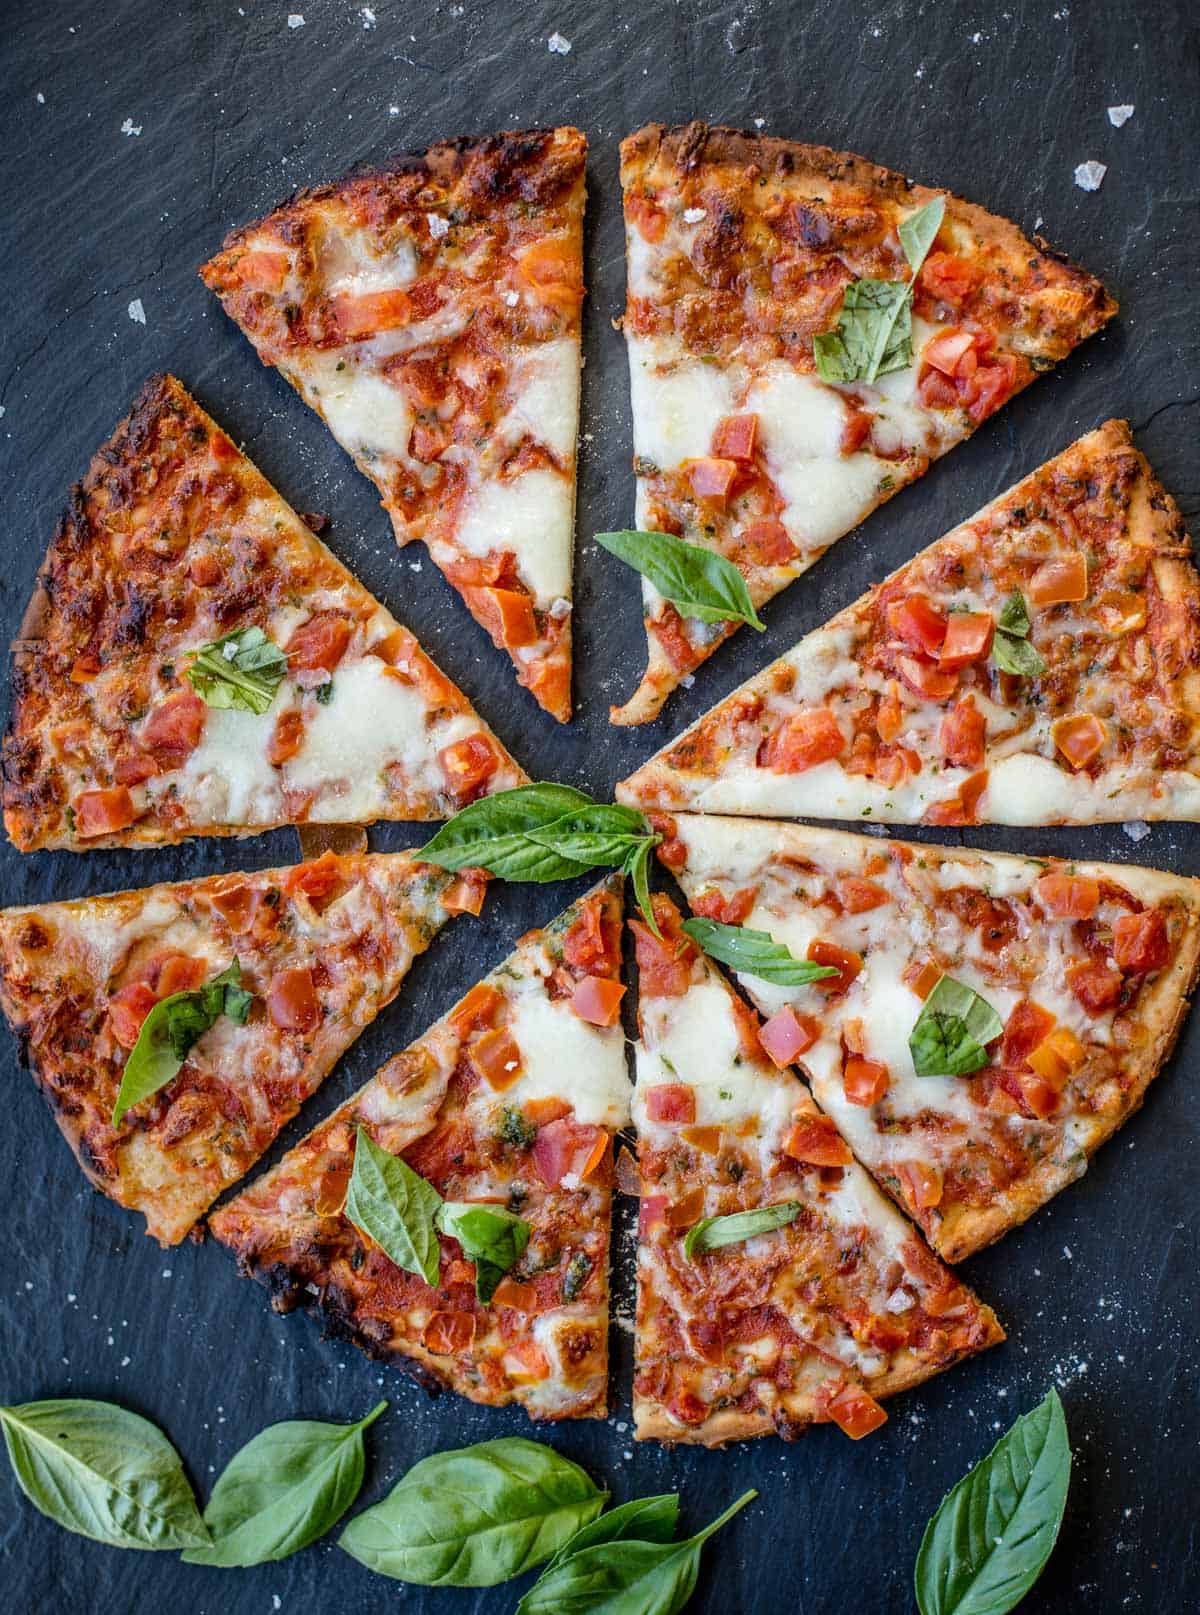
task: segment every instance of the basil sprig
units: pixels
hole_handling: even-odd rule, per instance
[[[1026,602],[1020,590],[1013,590],[1006,600],[998,617],[993,640],[992,659],[1001,670],[1021,677],[1037,677],[1046,671],[1046,662],[1029,640],[1031,622]]]
[[[185,672],[186,677],[208,706],[220,709],[239,709],[262,715],[267,712],[287,671],[287,656],[259,627],[248,627],[229,634],[200,648]]]
[[[851,283],[846,289],[837,324],[832,330],[816,335],[813,340],[815,365],[822,380],[833,383],[874,382],[882,375],[907,368],[912,362],[912,298],[916,278],[945,216],[945,198],[940,195],[899,223],[898,234],[913,275],[910,281],[884,281],[868,278]]]
[[[1050,1556],[1061,1526],[1070,1479],[1071,1453],[1064,1414],[1058,1394],[1053,1388],[1034,1410],[1021,1416],[984,1459],[950,1490],[926,1528],[915,1565],[915,1591],[921,1615],[1006,1615],[1032,1588]]]
[[[520,1260],[528,1244],[532,1228],[527,1222],[503,1208],[466,1202],[442,1202],[435,1217],[437,1229],[458,1241],[466,1257],[476,1265],[476,1297],[482,1305],[490,1302],[501,1279]]]
[[[207,1546],[190,1548],[183,1555],[184,1562],[221,1567],[244,1567],[284,1559],[318,1539],[334,1526],[358,1496],[363,1481],[365,1458],[363,1433],[388,1406],[381,1400],[363,1419],[349,1425],[312,1420],[284,1421],[262,1431],[235,1454],[216,1482],[203,1516],[213,1541]]]
[[[699,1532],[683,1541],[664,1541],[620,1539],[618,1548],[608,1541],[581,1548],[544,1573],[517,1606],[516,1615],[630,1615],[677,1615],[695,1590],[703,1544],[758,1494],[751,1489]]]
[[[600,1513],[608,1497],[581,1468],[548,1447],[524,1438],[503,1438],[433,1455],[415,1464],[384,1500],[355,1517],[340,1536],[339,1545],[358,1561],[380,1574],[424,1586],[490,1587],[545,1562]]]
[[[157,1002],[148,1013],[125,1065],[110,1124],[119,1128],[128,1110],[166,1085],[177,1075],[193,1046],[222,1014],[239,1025],[246,1023],[254,996],[241,986],[240,964],[236,956],[231,965],[201,988],[181,991]]]
[[[682,928],[709,956],[734,969],[778,985],[801,986],[839,975],[838,969],[808,960],[796,960],[785,945],[775,941],[768,932],[701,918],[692,918],[683,922]]]
[[[632,1499],[604,1513],[578,1531],[553,1557],[542,1574],[542,1578],[568,1559],[586,1548],[631,1539],[648,1542],[670,1542],[677,1527],[680,1501],[678,1493]]]
[[[987,1044],[1003,1034],[1003,1021],[990,1004],[971,988],[949,976],[943,974],[927,997],[909,1038],[909,1046],[916,1074],[920,1076],[968,1076],[988,1064]]]
[[[68,1530],[110,1546],[143,1550],[196,1549],[210,1540],[178,1453],[163,1433],[146,1419],[113,1404],[87,1399],[53,1399],[0,1408],[0,1424],[13,1470],[22,1492],[39,1511]]]
[[[343,1207],[344,1214],[355,1227],[375,1241],[398,1267],[424,1278],[431,1287],[438,1286],[440,1270],[440,1249],[434,1222],[443,1203],[437,1190],[402,1160],[374,1143],[369,1134],[360,1125],[357,1130],[353,1168]]]
[[[701,1219],[689,1229],[684,1241],[684,1254],[690,1261],[696,1253],[713,1251],[786,1226],[796,1219],[802,1208],[799,1202],[787,1201],[743,1212]]]
[[[626,530],[595,534],[597,543],[645,577],[683,616],[707,623],[738,621],[765,633],[765,625],[758,617],[745,579],[736,565],[717,552],[666,533],[647,531]]]

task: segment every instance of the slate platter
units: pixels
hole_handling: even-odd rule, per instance
[[[331,515],[330,544],[459,681],[533,774],[582,784],[601,796],[676,729],[928,541],[1105,417],[1122,414],[1189,516],[1200,506],[1195,255],[1200,89],[1197,13],[1185,0],[1009,0],[1006,6],[913,0],[622,4],[311,0],[64,1],[5,9],[1,184],[8,267],[0,363],[0,450],[6,494],[0,629],[13,633],[66,491],[150,371],[173,368],[298,508]],[[767,612],[769,634],[735,639],[648,731],[610,729],[606,707],[632,689],[644,655],[636,587],[589,535],[629,522],[633,496],[625,355],[610,323],[624,297],[616,143],[643,121],[697,116],[852,149],[1006,213],[1105,277],[1124,305],[1118,322],[843,543]],[[428,561],[397,554],[374,494],[286,385],[262,367],[193,274],[226,231],[300,186],[449,134],[574,121],[591,139],[576,632],[579,718],[565,732],[531,707]],[[964,1271],[1007,1323],[1010,1343],[895,1403],[886,1430],[858,1446],[826,1428],[791,1447],[770,1440],[716,1454],[634,1447],[628,1425],[629,1333],[614,1330],[614,1412],[609,1421],[542,1432],[623,1497],[680,1487],[689,1528],[752,1485],[761,1499],[707,1552],[694,1611],[895,1614],[912,1609],[911,1566],[924,1523],[945,1490],[1050,1383],[1064,1394],[1077,1460],[1062,1540],[1028,1612],[1195,1609],[1198,1404],[1195,1121],[1187,1090],[1200,1045],[1197,1022],[1138,1117],[1058,1202]],[[279,1320],[216,1245],[157,1251],[134,1221],[86,1188],[5,1034],[0,1039],[6,1097],[0,1156],[6,1206],[0,1253],[0,1400],[79,1394],[116,1399],[162,1423],[181,1449],[202,1494],[235,1449],[266,1422],[300,1415],[352,1419],[386,1393],[392,1412],[372,1430],[364,1502],[376,1500],[420,1456],[501,1433],[533,1433],[522,1415],[436,1400],[297,1319]],[[429,1592],[375,1578],[326,1542],[281,1564],[228,1573],[100,1548],[42,1521],[0,1472],[0,1601],[10,1610],[256,1615],[276,1609],[490,1615],[512,1609],[519,1589]],[[273,1159],[447,1007],[525,929],[554,915],[574,890],[512,887],[496,893],[480,923],[452,926],[271,1155]],[[176,853],[0,856],[3,901],[20,903],[293,859],[288,831],[237,845],[201,840]],[[1137,843],[1116,826],[1081,832],[971,832],[980,845],[1114,857],[1200,874],[1200,841],[1192,829],[1158,826]],[[1074,186],[1074,166],[1091,158],[1109,166],[1098,194]],[[619,1309],[628,1319],[629,1226],[617,1251]],[[419,842],[419,828],[372,831],[378,849]],[[1137,110],[1118,130],[1105,109],[1124,102]]]

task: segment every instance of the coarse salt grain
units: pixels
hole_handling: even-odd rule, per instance
[[[127,305],[127,311],[130,321],[146,326],[146,315],[141,299],[134,299]]]
[[[432,239],[437,240],[445,236],[450,228],[449,223],[444,217],[434,214],[430,214],[428,220],[429,233]]]
[[[1150,833],[1150,826],[1146,821],[1140,820],[1125,822],[1122,827],[1124,832],[1132,841],[1137,842],[1141,840]]]
[[[699,222],[706,217],[706,210],[702,208],[689,208],[684,211],[683,216],[684,222],[691,224]]]
[[[1113,127],[1118,128],[1122,127],[1133,115],[1135,108],[1133,104],[1122,104],[1109,107],[1107,111],[1108,120]]]
[[[549,38],[547,42],[549,51],[556,54],[564,55],[569,54],[572,48],[571,42],[559,33],[555,32]]]
[[[509,291],[504,296],[504,301],[507,306],[512,307],[518,306],[519,298],[519,294],[515,291]]]
[[[1099,189],[1107,172],[1107,166],[1095,160],[1089,160],[1076,166],[1074,173],[1074,182],[1080,188],[1088,192],[1094,192]]]
[[[305,19],[303,15],[294,13],[287,16],[287,25],[289,29],[297,29],[305,25]]]

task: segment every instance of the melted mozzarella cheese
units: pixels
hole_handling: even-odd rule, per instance
[[[152,798],[176,788],[193,824],[264,824],[278,819],[283,809],[278,772],[267,760],[267,750],[277,717],[294,704],[294,690],[285,682],[265,716],[233,709],[207,708],[201,739],[180,770],[148,780],[145,791]]]
[[[541,981],[535,978],[514,994],[509,1028],[522,1054],[522,1070],[516,1082],[505,1093],[505,1103],[523,1105],[535,1099],[558,1098],[569,1100],[579,1123],[617,1129],[629,1123],[630,1091],[624,1056],[624,1039],[620,1027],[598,1028],[578,1018],[565,999],[550,1000]]]
[[[767,458],[772,467],[785,468],[794,462],[837,459],[840,454],[840,440],[847,416],[845,400],[834,388],[780,360],[769,365],[753,382],[742,407],[745,412],[758,415]]]
[[[666,345],[630,334],[628,341],[635,456],[652,461],[661,470],[671,470],[685,460],[710,454],[713,435],[720,420],[734,412],[735,380],[726,368],[689,359],[672,360],[666,352]]]
[[[571,597],[571,544],[573,525],[573,489],[571,479],[553,470],[537,468],[506,482],[491,480],[475,488],[456,535],[457,546],[473,555],[483,556],[494,550],[511,549],[516,555],[521,576],[533,592],[538,605],[547,608],[555,599]]]
[[[306,355],[304,370],[298,374],[306,400],[321,413],[338,442],[355,458],[371,463],[378,460],[393,462],[406,460],[413,421],[412,412],[403,391],[378,373],[339,352],[321,353],[314,351]]]
[[[544,445],[565,465],[573,460],[577,432],[580,365],[579,343],[573,339],[561,338],[529,349],[515,362],[512,380],[515,396],[500,431],[515,442],[526,436]]]

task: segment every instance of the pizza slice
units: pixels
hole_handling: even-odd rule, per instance
[[[570,127],[445,142],[374,172],[358,173],[296,196],[263,218],[234,231],[200,274],[267,364],[277,366],[379,489],[401,546],[418,537],[496,645],[508,649],[519,682],[560,722],[571,713],[571,591],[577,421],[581,361],[582,243],[586,139]]]
[[[999,1238],[1085,1171],[1088,1157],[1135,1112],[1170,1054],[1187,1011],[1200,960],[1200,881],[1138,867],[915,845],[763,820],[661,814],[662,854],[718,948],[732,939],[743,966],[738,978],[766,1019],[761,1040],[778,1061],[799,1063],[821,1108],[833,1119],[858,1158],[919,1225],[942,1258],[955,1262]],[[825,978],[794,987],[762,978],[745,959],[762,932],[796,959],[826,967]]]
[[[49,549],[14,649],[12,710],[3,753],[5,825],[20,850],[170,843],[198,834],[242,835],[282,825],[446,818],[480,795],[521,784],[526,776],[461,693],[430,661],[411,634],[345,569],[172,376],[151,378],[73,495]]]
[[[630,1095],[620,1017],[621,878],[613,875],[542,929],[528,933],[505,961],[263,1177],[209,1219],[213,1234],[236,1254],[241,1272],[265,1283],[281,1313],[303,1305],[340,1338],[351,1340],[373,1357],[394,1359],[432,1393],[444,1386],[488,1406],[519,1404],[536,1420],[603,1416],[606,1410],[608,1261],[613,1131],[628,1121]],[[373,1170],[376,1208],[389,1197],[378,1174],[400,1184],[391,1206],[406,1205],[404,1247],[390,1241],[388,1222],[375,1221],[359,1190]]]
[[[775,1063],[758,1017],[682,930],[675,906],[659,895],[654,903],[661,939],[636,919],[640,1034],[633,1110],[638,1131],[641,1190],[634,1418],[638,1437],[716,1445],[773,1431],[790,1440],[814,1423],[833,1421],[856,1440],[886,1421],[878,1402],[1005,1338],[995,1316],[936,1257],[857,1164],[833,1122],[819,1110],[794,1072]]]
[[[719,553],[742,574],[755,606],[773,597],[883,501],[915,479],[1012,396],[1111,319],[1117,308],[1100,283],[1000,217],[846,153],[694,123],[679,128],[650,125],[623,141],[621,169],[627,234],[628,294],[624,325],[630,363],[639,528],[660,531]],[[643,592],[650,664],[636,692],[611,718],[622,725],[655,718],[668,694],[738,626],[734,620],[697,620],[647,582]]]
[[[217,876],[91,898],[0,910],[0,1002],[27,1062],[90,1182],[118,1204],[145,1215],[148,1232],[165,1246],[179,1243],[217,1196],[244,1175],[369,1023],[395,996],[411,964],[453,914],[480,910],[485,879],[478,871],[456,877],[405,854],[326,855],[292,867]]]
[[[1084,437],[915,558],[729,696],[617,787],[619,799],[640,807],[954,825],[982,823],[1033,824],[1200,818],[1200,587],[1180,513],[1133,444],[1125,422],[1112,421]]]

